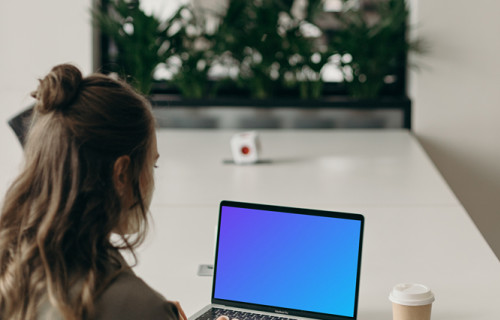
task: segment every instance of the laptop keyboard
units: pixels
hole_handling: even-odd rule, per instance
[[[221,316],[227,316],[231,320],[235,319],[242,320],[290,320],[287,318],[276,316],[266,315],[248,312],[230,310],[226,309],[215,308],[211,308],[201,316],[196,319],[199,320],[215,320]]]

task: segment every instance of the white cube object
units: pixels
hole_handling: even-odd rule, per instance
[[[254,131],[244,132],[233,135],[230,143],[234,162],[237,164],[250,164],[255,163],[259,160],[260,150],[260,144],[259,137],[258,133]]]

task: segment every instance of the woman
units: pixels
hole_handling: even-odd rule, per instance
[[[0,319],[173,319],[186,318],[178,303],[167,301],[135,276],[120,254],[118,249],[127,249],[132,253],[145,237],[148,218],[147,213],[154,187],[153,170],[158,155],[153,117],[149,103],[126,84],[103,75],[94,75],[84,78],[79,70],[71,65],[58,65],[40,82],[38,89],[32,94],[36,101],[34,119],[26,140],[24,169],[8,190],[4,200],[0,218]]]

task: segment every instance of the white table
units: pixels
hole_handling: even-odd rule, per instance
[[[210,302],[212,277],[197,277],[198,264],[212,264],[219,201],[225,199],[361,213],[366,217],[358,319],[365,320],[391,319],[391,304],[387,297],[392,286],[400,282],[419,282],[430,286],[436,295],[432,319],[497,319],[500,314],[500,264],[471,220],[413,136],[406,131],[261,131],[263,157],[273,162],[250,166],[224,165],[223,160],[230,159],[229,140],[234,131],[159,130],[158,134],[159,158],[156,181],[156,191],[151,210],[155,224],[147,241],[139,251],[139,264],[135,269],[148,283],[170,299],[179,300],[189,316]]]
[[[262,164],[254,166],[239,166],[223,163],[223,159],[231,159],[229,140],[233,131],[181,131],[163,130],[158,132],[158,141],[160,156],[155,204],[168,205],[213,205],[224,198],[259,202],[316,206],[342,205],[458,205],[457,200],[415,139],[405,131],[383,131],[379,130],[365,131],[261,131],[263,158],[271,160],[271,164]]]

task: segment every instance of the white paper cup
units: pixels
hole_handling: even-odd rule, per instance
[[[426,285],[407,283],[404,283],[394,286],[389,296],[389,300],[393,303],[393,320],[430,320],[432,303],[435,300],[434,295],[430,289]]]

